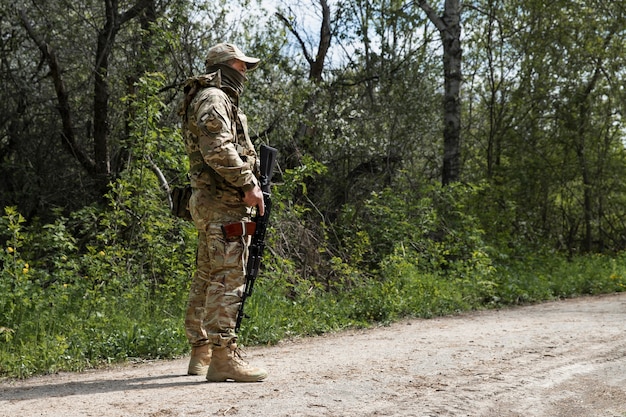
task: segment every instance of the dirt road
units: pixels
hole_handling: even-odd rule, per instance
[[[139,416],[161,417],[176,416],[466,416],[626,417],[626,294],[583,298],[497,311],[480,312],[427,320],[409,320],[386,327],[342,333],[282,343],[278,346],[247,349],[248,358],[253,364],[266,367],[271,373],[265,382],[252,384],[206,383],[202,378],[185,375],[187,360],[161,361],[76,374],[64,373],[21,381],[0,382],[0,416],[114,417]]]

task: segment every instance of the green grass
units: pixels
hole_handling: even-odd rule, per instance
[[[0,377],[25,377],[64,370],[76,371],[139,358],[175,358],[189,353],[183,325],[188,288],[195,257],[195,235],[192,226],[165,218],[136,226],[138,231],[132,245],[118,238],[120,231],[127,232],[122,210],[99,218],[102,227],[83,248],[66,228],[72,222],[68,219],[43,227],[23,228],[23,219],[15,210],[7,209],[0,222],[5,244],[0,251]],[[331,260],[333,280],[320,282],[320,277],[305,279],[299,277],[292,262],[269,255],[245,308],[248,318],[242,324],[241,340],[244,345],[273,344],[284,339],[389,323],[407,317],[429,318],[471,310],[531,303],[568,297],[623,291],[626,285],[626,255],[588,255],[568,259],[558,254],[534,255],[515,260],[488,255],[482,250],[465,251],[465,257],[419,256],[401,247],[397,252],[382,258],[374,272],[363,273],[358,267],[336,259]],[[80,213],[81,218],[97,217],[93,212]]]
[[[288,337],[319,334],[351,327],[366,327],[375,323],[387,323],[407,317],[427,318],[459,313],[463,311],[501,307],[594,294],[621,292],[626,288],[626,255],[612,256],[590,255],[569,260],[556,254],[520,261],[505,263],[491,267],[487,275],[483,269],[472,272],[453,270],[442,274],[424,273],[420,268],[401,258],[394,259],[382,271],[380,277],[367,279],[347,287],[328,291],[311,282],[302,282],[295,288],[284,280],[268,277],[257,281],[257,291],[251,299],[246,310],[251,317],[242,325],[244,341],[253,344],[269,344]],[[285,295],[289,287],[289,298]]]
[[[241,337],[244,344],[272,344],[286,338],[320,334],[353,327],[366,327],[376,323],[389,323],[404,317],[431,317],[457,313],[463,311],[542,301],[575,296],[623,291],[626,284],[626,256],[613,257],[593,255],[568,260],[557,256],[531,259],[493,266],[488,275],[454,271],[443,274],[426,273],[402,258],[393,259],[381,271],[381,275],[328,290],[311,281],[299,280],[295,285],[277,273],[269,271],[257,280],[254,293],[245,306],[250,318],[243,321]],[[13,278],[13,292],[2,291],[0,304],[6,309],[10,305],[15,320],[8,324],[3,323],[0,335],[0,372],[2,376],[22,377],[63,370],[75,371],[134,358],[172,358],[186,354],[188,350],[183,329],[183,317],[187,288],[155,287],[147,284],[121,288],[119,284],[109,286],[97,281],[81,285],[56,283],[44,289],[23,278],[23,270],[13,277],[4,269],[3,284]],[[17,285],[25,286],[21,291],[15,291]],[[3,320],[8,318],[5,310]]]

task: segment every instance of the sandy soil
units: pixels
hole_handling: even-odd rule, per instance
[[[286,342],[277,346],[247,349],[247,359],[255,365],[266,367],[271,372],[266,382],[247,384],[204,382],[203,377],[185,376],[187,359],[151,362],[82,373],[63,373],[19,381],[3,381],[0,385],[0,416],[97,416],[101,417],[134,416],[166,417],[171,416],[475,416],[495,417],[516,416],[576,417],[626,417],[626,294],[596,296],[497,311],[479,312],[428,320],[409,320],[386,327],[347,332]]]

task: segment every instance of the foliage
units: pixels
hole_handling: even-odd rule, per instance
[[[268,254],[242,329],[244,343],[273,343],[281,339],[388,322],[404,317],[423,317],[579,295],[623,291],[626,273],[626,198],[624,66],[625,11],[620,2],[478,0],[463,6],[462,169],[460,183],[438,186],[443,160],[441,103],[445,84],[439,34],[419,5],[390,1],[335,2],[330,10],[331,48],[327,54],[315,49],[320,31],[314,14],[292,2],[281,3],[282,21],[255,2],[145,1],[140,13],[125,14],[127,4],[108,14],[106,1],[91,0],[84,2],[31,2],[0,9],[0,74],[5,82],[0,93],[0,205],[4,210],[0,224],[0,375],[23,376],[62,369],[77,370],[119,360],[178,356],[187,352],[182,323],[188,282],[194,264],[195,234],[192,226],[168,215],[167,188],[183,180],[187,164],[177,128],[181,85],[188,76],[201,72],[207,46],[226,39],[264,60],[251,74],[242,102],[255,144],[268,143],[280,149]],[[310,80],[312,66],[325,57],[321,75]],[[107,19],[130,18],[116,24],[112,33],[106,31]]]
[[[23,377],[36,373],[61,369],[78,370],[105,363],[133,358],[158,358],[178,356],[187,350],[182,324],[190,272],[195,260],[195,229],[189,224],[170,216],[168,204],[153,169],[157,162],[181,169],[180,151],[176,157],[171,152],[176,146],[177,134],[172,131],[158,126],[161,104],[153,93],[160,88],[160,76],[144,78],[138,85],[139,95],[130,99],[138,117],[131,122],[133,143],[128,148],[129,169],[109,187],[107,207],[89,206],[75,212],[68,218],[59,216],[55,223],[41,226],[35,223],[26,227],[24,218],[13,208],[6,208],[0,234],[6,237],[0,281],[3,296],[0,297],[2,337],[0,373]]]
[[[7,208],[2,219],[2,235],[6,237],[0,274],[1,339],[0,361],[2,374],[21,377],[58,370],[79,370],[109,362],[139,358],[163,358],[179,356],[187,351],[182,322],[189,272],[193,264],[193,235],[188,224],[180,224],[157,206],[132,205],[122,185],[112,188],[110,208],[103,212],[90,208],[77,213],[71,219],[60,218],[55,224],[29,227],[14,208]],[[461,311],[590,294],[623,291],[626,285],[626,256],[581,256],[571,260],[555,253],[538,254],[518,260],[489,249],[476,232],[475,220],[458,211],[456,221],[443,221],[442,211],[447,219],[475,195],[476,189],[434,187],[412,204],[400,196],[379,199],[375,194],[367,207],[371,213],[381,215],[387,202],[393,207],[410,204],[412,208],[420,208],[419,217],[428,219],[413,227],[400,216],[389,216],[381,229],[371,228],[372,238],[363,230],[349,252],[359,261],[352,265],[335,258],[330,262],[335,278],[329,287],[315,276],[305,278],[297,273],[295,264],[287,258],[268,255],[253,297],[248,300],[247,312],[251,317],[242,326],[242,341],[247,344],[274,343],[285,338],[319,334],[351,327],[365,327],[409,317],[427,318]],[[384,248],[385,241],[393,248],[380,253],[373,273],[363,273],[364,247]],[[138,214],[141,207],[149,207],[153,225],[146,228]],[[180,240],[161,240],[169,234]],[[287,208],[278,204],[277,216]]]
[[[617,80],[623,78],[622,56],[616,52],[624,47],[623,29],[626,16],[624,7],[602,1],[580,2],[557,1],[546,4],[535,1],[525,3],[484,1],[478,8],[469,8],[466,65],[471,75],[467,88],[466,174],[470,181],[489,181],[490,187],[484,198],[497,206],[491,217],[496,220],[495,211],[506,217],[506,223],[499,223],[523,241],[548,244],[571,253],[624,249],[623,236],[622,208],[617,207],[624,194],[623,181],[616,180],[624,175],[623,88],[615,88]]]
[[[388,323],[405,317],[422,318],[453,314],[473,309],[491,308],[593,294],[624,291],[626,287],[626,258],[623,254],[615,257],[593,255],[570,260],[553,254],[535,257],[531,265],[525,262],[504,262],[493,266],[490,281],[486,283],[484,271],[464,269],[465,274],[441,274],[425,271],[415,262],[415,258],[404,253],[395,253],[384,260],[379,277],[362,277],[358,286],[341,287],[331,293],[313,280],[299,279],[294,285],[291,274],[292,266],[284,262],[282,269],[268,272],[257,283],[254,297],[250,298],[247,310],[251,317],[242,326],[243,339],[250,344],[270,344],[286,338],[316,335],[351,327],[367,327],[375,324]]]

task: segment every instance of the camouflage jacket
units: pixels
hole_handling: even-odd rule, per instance
[[[249,137],[246,117],[238,108],[235,101],[222,89],[220,70],[213,73],[191,78],[185,88],[186,95],[182,110],[183,122],[182,129],[190,164],[190,177],[192,188],[208,188],[217,199],[229,205],[243,205],[243,193],[257,185],[258,165],[256,153]]]

